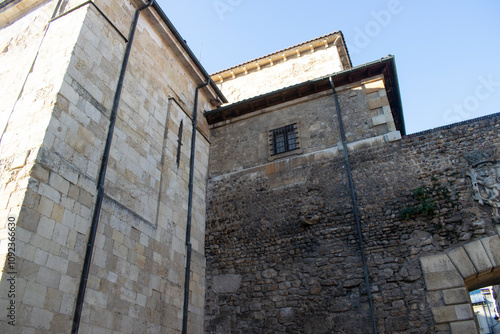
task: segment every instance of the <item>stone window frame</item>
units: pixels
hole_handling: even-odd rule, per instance
[[[298,120],[295,122],[289,122],[286,124],[281,124],[277,126],[273,126],[268,128],[266,132],[268,138],[267,143],[268,161],[271,161],[295,155],[302,154],[303,152],[303,140],[302,121]],[[285,151],[284,152],[275,154],[274,151],[274,144],[273,131],[281,129],[291,125],[295,125],[295,139],[297,147],[293,149]]]

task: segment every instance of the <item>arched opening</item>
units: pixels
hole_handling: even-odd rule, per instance
[[[500,284],[500,237],[497,235],[483,238],[439,254],[420,258],[429,302],[437,330],[455,333],[466,333],[475,334],[479,333],[479,326],[473,308],[469,293],[477,289]]]

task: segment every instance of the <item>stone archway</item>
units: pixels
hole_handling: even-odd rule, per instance
[[[495,235],[471,242],[440,254],[420,258],[427,292],[427,300],[431,308],[437,331],[465,334],[474,334],[479,333],[476,324],[469,296],[469,291],[488,285],[500,284],[500,235]]]

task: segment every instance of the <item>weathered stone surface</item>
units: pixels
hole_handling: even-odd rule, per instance
[[[420,259],[427,289],[430,290],[439,290],[451,288],[455,288],[463,286],[463,280],[446,254],[434,255],[436,256],[423,257]]]
[[[479,240],[464,245],[464,249],[466,250],[468,256],[471,260],[478,274],[491,271],[493,267],[488,257],[481,241]]]
[[[219,293],[225,293],[236,292],[240,288],[241,284],[241,275],[235,275],[227,274],[225,275],[219,275],[212,278],[212,289]]]
[[[296,105],[307,111],[308,118],[304,119],[299,111],[285,105],[286,114],[271,108],[259,116],[215,126],[212,130],[213,158],[211,162],[208,197],[206,250],[209,273],[242,275],[242,286],[230,297],[208,289],[206,312],[210,320],[223,315],[220,308],[232,314],[231,324],[249,323],[264,310],[266,322],[257,324],[261,330],[273,332],[361,332],[351,324],[370,324],[366,292],[355,224],[342,151],[336,145],[338,133],[335,125],[321,125],[323,108],[320,101],[328,97],[299,100]],[[450,331],[450,323],[472,319],[466,292],[466,279],[477,272],[464,247],[468,243],[497,233],[487,211],[471,200],[470,185],[462,172],[468,165],[461,158],[462,154],[483,143],[500,144],[497,132],[500,116],[495,115],[476,121],[405,137],[398,141],[375,140],[377,132],[361,124],[357,133],[350,127],[351,139],[360,141],[350,144],[349,157],[357,198],[377,326],[380,332],[397,330],[401,332],[426,333]],[[258,142],[239,158],[239,139],[244,146],[259,136],[264,125],[277,119],[292,122],[295,116],[309,127],[309,141],[300,154],[270,162],[256,152],[268,141]],[[405,207],[419,205],[412,192],[420,187],[427,187],[437,208],[430,217],[415,215],[405,220],[400,213]],[[276,323],[271,321],[278,309],[293,307],[295,317]],[[265,278],[260,273],[271,267],[279,272],[278,276]],[[360,108],[361,102],[353,92],[351,110]],[[350,97],[348,91],[339,93],[342,107]],[[261,310],[251,311],[249,306],[258,302],[263,306]],[[483,138],[470,129],[471,125],[487,137]],[[473,223],[484,219],[484,224],[479,228]],[[489,259],[493,254],[485,248],[484,255]],[[313,220],[315,224],[304,224],[304,220]],[[317,116],[318,124],[309,121]]]
[[[491,263],[493,268],[498,268],[500,265],[500,237],[498,236],[491,236],[493,237],[483,238],[481,239],[485,252],[486,252]]]
[[[477,329],[476,323],[473,321],[462,321],[458,322],[452,322],[450,325],[450,329],[452,334],[476,334],[480,332]]]
[[[465,288],[460,288],[456,289],[451,289],[443,290],[443,298],[446,305],[463,304],[468,303],[470,299],[468,292]]]
[[[472,307],[468,304],[463,304],[461,305],[447,306],[432,308],[434,319],[437,323],[443,323],[453,321],[464,320],[468,320],[473,318]]]
[[[96,199],[98,179],[121,65],[134,12],[145,3],[141,1],[18,1],[2,11],[0,42],[0,87],[5,91],[0,108],[0,129],[4,130],[0,152],[0,201],[4,209],[0,213],[0,257],[4,268],[7,234],[4,224],[9,215],[15,217],[18,240],[17,264],[18,310],[19,332],[69,332]],[[121,93],[104,184],[104,195],[82,316],[80,332],[179,332],[181,327],[186,256],[186,225],[194,90],[203,80],[183,47],[177,43],[152,7],[140,15]],[[201,89],[198,100],[199,112],[196,140],[191,239],[192,251],[189,316],[191,333],[202,333],[205,301],[205,195],[209,154],[208,124],[200,111],[215,108],[213,90]],[[4,328],[7,312],[1,312],[0,327]],[[0,306],[9,301],[6,294],[0,294]],[[184,126],[182,136],[178,135],[181,122]],[[2,279],[0,286],[2,292],[7,281]],[[57,17],[49,22],[53,12]]]
[[[446,253],[451,260],[463,278],[465,279],[476,275],[476,270],[473,264],[467,254],[467,253],[463,247],[458,247]]]

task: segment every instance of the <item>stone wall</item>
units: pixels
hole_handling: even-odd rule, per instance
[[[206,333],[364,333],[369,331],[370,316],[359,246],[343,154],[329,150],[290,158],[286,163],[270,162],[230,173],[214,176],[209,179],[206,249],[207,259]],[[500,114],[405,137],[401,140],[390,142],[377,142],[368,147],[350,145],[349,157],[358,204],[378,333],[460,333],[461,328],[474,334],[474,323],[470,305],[460,306],[464,301],[460,294],[467,290],[466,278],[462,279],[463,290],[430,293],[426,283],[434,277],[436,262],[425,258],[452,250],[489,236],[498,241],[499,228],[492,218],[492,208],[478,203],[472,197],[471,181],[467,174],[469,166],[463,155],[474,150],[500,146]],[[418,189],[435,209],[426,214],[417,207],[421,202],[413,195]],[[480,272],[471,271],[471,276],[497,272],[494,264]],[[500,281],[500,274],[490,274],[489,283]],[[225,145],[231,145],[237,138],[230,138]],[[214,141],[214,146],[224,145],[224,141]],[[422,264],[427,272],[424,280]]]
[[[7,214],[16,218],[16,327],[7,325],[7,312],[0,312],[0,326],[7,332],[70,332],[95,201],[97,181],[109,125],[109,121],[132,15],[139,2],[116,1],[81,4],[85,1],[62,2],[65,7],[58,10],[58,17],[47,26],[43,42],[39,30],[32,33],[41,46],[23,91],[15,106],[10,106],[12,114],[1,142],[2,220],[7,223]],[[83,308],[80,332],[104,331],[126,333],[153,331],[180,332],[184,292],[185,247],[189,165],[195,87],[201,83],[199,69],[186,67],[186,54],[168,33],[168,28],[150,8],[140,15],[122,91],[104,187],[104,197]],[[196,334],[203,331],[204,301],[204,259],[205,195],[208,159],[208,126],[200,111],[212,108],[213,93],[202,88],[199,95],[199,125],[196,142],[192,227],[191,240],[193,251],[191,269],[189,331]],[[40,16],[52,15],[56,0],[38,7],[1,31],[2,41],[8,32],[13,36],[0,59],[3,64],[11,62],[10,53],[31,45],[24,37],[29,22]],[[0,307],[5,310],[11,301],[8,297],[7,264],[8,226],[2,223],[0,250],[4,272],[0,286]],[[178,133],[181,121],[183,125],[179,162],[177,166]],[[12,101],[16,101],[20,90],[16,89]]]
[[[331,90],[284,103],[274,107],[265,108],[253,113],[212,125],[211,137],[212,141],[211,150],[210,173],[211,177],[222,175],[240,170],[263,165],[272,160],[278,161],[283,155],[277,157],[271,156],[269,141],[270,131],[297,122],[300,149],[284,154],[289,157],[300,155],[307,155],[326,150],[338,149],[341,145],[341,139],[338,129],[338,123],[333,94]],[[396,136],[396,130],[386,94],[383,80],[379,75],[366,80],[357,82],[337,88],[339,100],[343,107],[344,125],[348,142],[363,146],[378,140],[384,141],[384,135],[391,133]]]
[[[341,71],[348,68],[345,57],[346,51],[340,33],[334,33],[327,36],[284,50],[276,52],[268,56],[245,63],[225,71],[212,75],[213,80],[215,81],[230,103],[239,101],[306,81],[318,78],[325,75]]]

